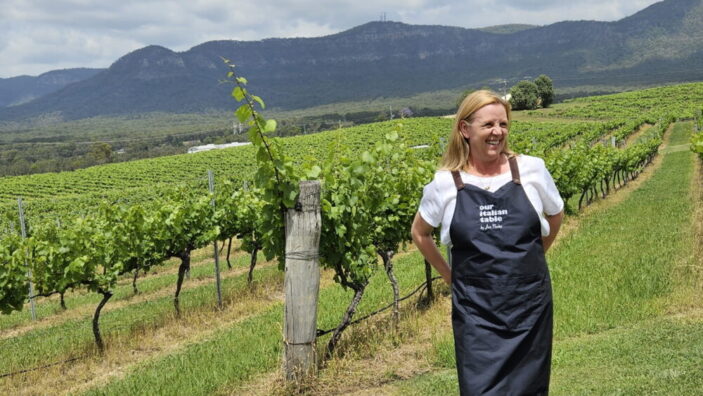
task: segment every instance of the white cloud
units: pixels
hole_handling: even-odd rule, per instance
[[[498,0],[490,3],[476,0],[378,0],[371,2],[352,0],[321,2],[317,0],[263,0],[253,1],[231,0],[200,0],[178,1],[155,0],[0,0],[0,78],[24,74],[36,75],[50,70],[72,67],[106,67],[126,53],[151,44],[161,45],[177,51],[183,51],[207,41],[224,39],[253,40],[275,37],[311,37],[332,34],[379,18],[384,12],[388,19],[413,24],[435,24],[473,28],[509,23],[526,23],[543,25],[563,20],[586,19],[612,21],[631,14],[656,2],[652,0],[601,0],[564,2],[555,0]]]

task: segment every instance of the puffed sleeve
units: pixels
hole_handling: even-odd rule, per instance
[[[562,211],[564,207],[564,203],[552,177],[545,165],[544,161],[540,159],[541,172],[542,172],[541,182],[537,184],[540,197],[543,204],[543,212],[549,216],[557,214]]]
[[[422,218],[433,227],[438,227],[441,222],[443,213],[442,212],[441,197],[437,185],[437,180],[435,179],[423,188],[423,195],[420,203],[419,212]]]

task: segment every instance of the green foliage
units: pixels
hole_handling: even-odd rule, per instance
[[[554,97],[553,81],[547,76],[542,74],[533,81],[523,80],[519,82],[510,89],[510,101],[511,105],[514,110],[532,110],[540,107],[547,108],[553,103]]]
[[[235,236],[241,239],[240,249],[249,253],[262,248],[264,227],[261,214],[265,205],[263,199],[263,192],[257,188],[249,188],[245,186],[239,186],[231,182],[227,182],[222,186],[218,188],[217,209],[215,216],[215,221],[219,228],[220,233],[217,239],[222,240]]]
[[[543,74],[535,78],[534,82],[537,88],[538,95],[540,99],[540,103],[541,107],[546,108],[550,106],[553,102],[554,98],[554,89],[552,79]]]
[[[386,134],[383,141],[377,142],[373,150],[364,152],[359,156],[350,156],[349,152],[339,153],[328,161],[324,168],[324,187],[322,201],[322,233],[320,245],[322,264],[335,270],[335,280],[344,286],[356,290],[361,289],[376,268],[376,254],[378,250],[397,251],[400,244],[410,239],[409,229],[424,185],[431,179],[435,166],[430,162],[419,159],[399,140],[398,129]]]
[[[162,257],[177,257],[183,252],[203,247],[213,240],[220,232],[214,221],[214,209],[211,203],[211,197],[203,193],[198,194],[197,191],[183,189],[173,195],[155,203],[155,217],[152,221],[154,226],[152,233],[156,247]]]
[[[282,264],[284,257],[284,212],[293,207],[298,193],[298,182],[303,176],[314,179],[323,176],[324,192],[321,199],[322,229],[319,255],[323,265],[335,270],[335,280],[345,287],[360,290],[366,285],[376,266],[376,253],[378,249],[397,250],[398,246],[409,239],[409,230],[423,186],[431,177],[433,166],[429,163],[422,163],[399,139],[398,130],[386,134],[384,141],[376,143],[374,149],[353,157],[339,152],[330,153],[329,160],[323,167],[311,165],[298,170],[286,157],[278,142],[267,135],[276,131],[276,121],[264,119],[253,105],[256,101],[263,109],[263,100],[245,90],[246,80],[236,76],[233,65],[225,60],[231,69],[228,76],[236,85],[231,93],[235,100],[246,102],[234,112],[241,122],[248,122],[250,139],[255,147],[258,168],[255,175],[256,187],[261,196],[257,207],[244,209],[234,216],[239,218],[239,230],[251,236],[248,242],[261,241],[268,257],[277,257]],[[257,204],[255,196],[249,196],[248,200],[251,205]],[[232,196],[246,197],[241,192]],[[261,235],[254,237],[258,229]]]
[[[530,81],[522,80],[510,89],[510,104],[514,110],[529,110],[537,108],[539,100],[539,95],[537,85]]]
[[[577,194],[584,194],[592,189],[601,188],[604,182],[608,187],[617,176],[628,177],[641,171],[643,167],[651,161],[662,142],[661,138],[673,119],[671,115],[652,128],[634,144],[622,149],[600,144],[593,144],[594,134],[584,133],[573,147],[554,150],[548,153],[544,159],[562,197],[567,201]],[[640,121],[626,124],[631,128],[638,128]],[[615,132],[621,132],[623,128],[618,128]],[[604,189],[603,194],[608,193]]]
[[[113,149],[111,145],[107,143],[100,142],[98,143],[93,143],[87,155],[91,159],[93,163],[98,164],[102,164],[111,162],[113,154]]]
[[[34,228],[33,234],[27,241],[29,256],[37,295],[46,295],[63,292],[70,288],[83,287],[95,292],[108,292],[115,286],[118,277],[128,270],[126,263],[128,259],[127,246],[133,242],[129,239],[132,235],[123,233],[126,225],[122,216],[126,210],[108,205],[102,205],[96,215],[84,218],[79,217],[63,229],[49,223]]]
[[[24,260],[23,247],[19,236],[15,235],[5,235],[0,240],[0,312],[7,314],[14,310],[21,310],[24,303],[28,295],[28,285]]]
[[[268,259],[277,258],[282,269],[285,256],[285,210],[294,207],[299,191],[298,182],[302,179],[302,175],[294,165],[292,160],[285,155],[278,140],[269,136],[276,130],[276,122],[272,120],[266,120],[255,108],[256,103],[262,109],[266,106],[260,97],[250,94],[246,88],[247,80],[235,74],[235,65],[228,60],[222,59],[229,68],[227,78],[236,85],[232,91],[232,97],[239,102],[244,102],[235,112],[238,120],[248,126],[248,136],[256,151],[255,155],[257,167],[254,176],[255,185],[263,192],[263,206],[261,211],[263,236],[263,251]]]
[[[374,225],[373,232],[373,243],[377,250],[397,252],[401,244],[410,241],[409,230],[417,210],[417,205],[421,198],[423,186],[429,182],[432,178],[435,168],[432,162],[418,159],[398,138],[398,131],[402,129],[402,124],[398,124],[396,131],[386,134],[384,142],[378,142],[371,156],[376,162],[373,170],[376,174],[375,191],[376,197],[369,207]]]
[[[691,137],[691,150],[696,153],[703,159],[703,133],[699,132],[700,133],[693,134]]]
[[[694,129],[693,133],[690,138],[691,150],[699,155],[700,158],[703,159],[703,112],[701,108],[697,108],[695,112],[694,119]]]

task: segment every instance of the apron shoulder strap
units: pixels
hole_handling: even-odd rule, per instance
[[[509,163],[511,172],[512,179],[515,184],[521,184],[519,170],[517,162],[516,156],[513,155],[508,158]]]
[[[455,171],[451,171],[455,185],[458,191],[463,189],[464,188],[464,184],[461,178],[459,171],[453,170]]]

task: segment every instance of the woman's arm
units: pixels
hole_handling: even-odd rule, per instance
[[[441,255],[433,239],[432,234],[434,228],[424,220],[418,212],[414,219],[411,230],[412,238],[414,243],[426,259],[439,273],[445,282],[449,285],[451,284],[451,269]]]
[[[563,219],[564,214],[563,210],[555,215],[550,216],[546,216],[547,221],[550,227],[550,232],[548,236],[542,238],[545,254],[551,246],[554,241],[559,230]]]

